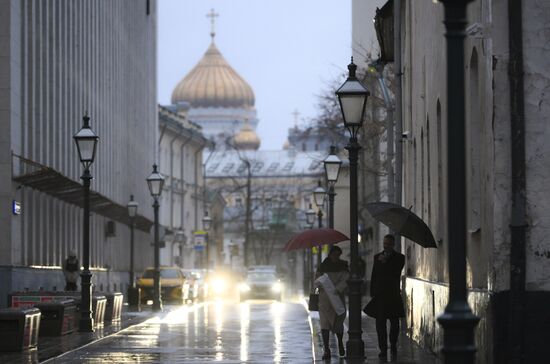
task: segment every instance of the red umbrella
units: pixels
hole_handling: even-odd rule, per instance
[[[322,228],[318,229],[314,229],[306,230],[293,237],[291,240],[289,240],[283,249],[283,251],[289,251],[299,249],[304,249],[326,244],[336,244],[336,243],[349,240],[347,236],[336,230],[327,228]]]

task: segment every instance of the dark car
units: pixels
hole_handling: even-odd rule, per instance
[[[239,287],[240,299],[241,302],[248,299],[272,299],[280,301],[282,297],[283,286],[282,284],[274,272],[264,271],[252,271],[247,274],[245,281],[241,283]]]

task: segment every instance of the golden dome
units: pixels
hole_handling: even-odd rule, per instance
[[[189,102],[192,107],[226,107],[245,108],[254,106],[255,99],[253,91],[249,84],[231,67],[221,54],[213,42],[212,43],[200,61],[178,84],[175,88],[172,94],[171,100],[173,104],[184,101]]]
[[[239,133],[234,136],[233,141],[235,147],[240,150],[258,150],[261,142],[260,139],[255,132],[251,127],[248,122],[246,119],[242,128]]]

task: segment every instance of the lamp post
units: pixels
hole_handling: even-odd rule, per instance
[[[86,113],[83,119],[83,126],[73,137],[77,146],[79,158],[84,167],[84,172],[82,176],[84,197],[83,204],[83,269],[81,273],[81,302],[80,307],[81,317],[79,323],[79,332],[93,332],[92,303],[91,299],[92,291],[91,282],[92,274],[90,271],[90,233],[89,223],[90,215],[90,185],[93,178],[90,172],[90,166],[94,161],[99,137],[90,129],[89,122],[90,119]]]
[[[208,211],[205,210],[205,214],[202,220],[203,226],[203,228],[206,233],[205,240],[206,260],[206,264],[205,269],[206,267],[206,272],[208,272],[209,266],[209,233],[211,226],[212,219],[208,216]]]
[[[328,222],[329,228],[334,229],[334,200],[336,195],[335,190],[335,185],[338,179],[340,169],[342,162],[336,154],[336,146],[332,145],[328,157],[324,161],[324,165],[326,177],[329,187],[328,191],[329,203],[329,207]]]
[[[134,200],[134,196],[130,195],[130,200],[127,204],[128,215],[130,219],[130,260],[129,279],[129,283],[127,292],[127,296],[129,305],[139,305],[139,295],[137,294],[137,290],[135,286],[134,273],[134,230],[135,218],[137,214],[138,207],[138,203]]]
[[[154,210],[154,280],[153,303],[152,311],[161,311],[162,309],[160,278],[160,256],[159,233],[159,204],[158,200],[162,192],[164,184],[164,177],[157,170],[157,165],[154,163],[152,174],[145,180],[147,181],[150,193],[154,200],[153,206]]]
[[[318,183],[318,187],[313,192],[315,202],[317,206],[318,210],[317,214],[318,220],[318,228],[324,227],[322,223],[323,215],[322,209],[325,203],[326,195],[326,190],[321,186],[321,182],[319,179]],[[317,267],[319,270],[322,260],[322,246],[318,246],[317,251]]]
[[[475,354],[474,330],[479,320],[472,312],[467,301],[466,274],[466,190],[465,177],[466,173],[465,152],[465,107],[464,92],[465,88],[464,75],[464,44],[466,20],[466,8],[469,0],[441,0],[445,6],[444,21],[446,27],[447,49],[447,98],[448,102],[447,115],[448,134],[447,143],[447,166],[454,166],[447,170],[447,193],[448,209],[447,220],[448,232],[449,292],[449,301],[443,314],[438,317],[438,322],[442,325],[444,333],[443,352],[445,363],[473,363]]]
[[[365,355],[361,323],[361,296],[362,276],[359,271],[358,256],[358,243],[357,239],[358,231],[358,178],[357,173],[358,155],[361,148],[357,140],[357,134],[363,123],[366,105],[369,94],[368,90],[356,77],[357,66],[353,63],[353,56],[348,66],[349,76],[342,86],[336,91],[343,118],[344,125],[350,133],[349,143],[346,147],[349,153],[350,173],[350,243],[351,275],[348,281],[349,293],[349,327],[348,331],[349,337],[347,344],[347,359],[363,359]]]
[[[307,278],[307,287],[311,292],[312,286],[312,277],[313,271],[312,266],[313,264],[312,253],[311,249],[307,249],[305,259],[304,270],[304,274]],[[312,207],[312,205],[310,202],[309,208],[306,212],[306,222],[309,228],[313,228],[314,223],[316,214]]]

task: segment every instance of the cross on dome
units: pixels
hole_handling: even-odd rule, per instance
[[[205,16],[211,19],[211,32],[210,34],[212,38],[212,42],[213,41],[216,33],[215,32],[215,18],[220,16],[219,15],[219,14],[215,12],[215,11],[212,7],[211,11]]]

